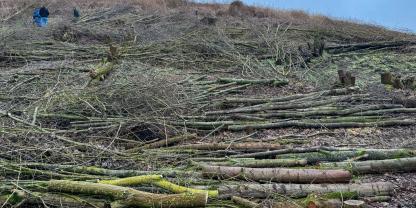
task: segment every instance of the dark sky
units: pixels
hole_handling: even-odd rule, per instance
[[[401,30],[409,30],[416,33],[416,0],[243,0],[246,4],[261,6],[271,7],[283,9],[301,9],[313,14],[321,14],[333,17],[370,23],[384,26],[392,29]],[[216,0],[214,2],[225,3],[230,3],[230,0]],[[212,2],[214,1],[206,0],[197,0],[201,2]]]

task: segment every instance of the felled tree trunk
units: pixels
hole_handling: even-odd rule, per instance
[[[229,156],[232,158],[271,158],[276,156],[277,155],[293,153],[297,153],[316,152],[322,149],[319,146],[318,147],[300,148],[289,148],[277,150],[261,152],[236,155]]]
[[[94,183],[62,180],[54,180],[46,183],[48,191],[51,191],[65,193],[73,193],[91,195],[98,195],[110,197],[115,200],[112,204],[112,206],[121,207],[148,207],[153,208],[160,207],[203,207],[207,204],[208,194],[206,193],[191,193],[166,195],[164,194],[156,194],[144,192],[129,188],[111,185]]]
[[[386,41],[382,42],[372,42],[353,44],[341,45],[328,47],[326,48],[328,52],[334,54],[345,53],[359,50],[372,49],[372,50],[386,48],[398,47],[406,45],[414,45],[415,43],[416,42],[408,41],[392,41],[384,42]]]
[[[106,208],[110,207],[110,202],[104,200],[75,196],[73,196],[66,194],[42,193],[38,192],[31,192],[31,195],[26,195],[24,201],[24,205],[31,207],[32,206],[39,207],[35,205],[59,205],[63,207],[70,208]]]
[[[325,199],[327,200],[321,199],[313,199],[311,200],[310,200],[306,203],[308,208],[341,208],[343,207],[343,203],[338,199]]]
[[[187,149],[208,150],[214,151],[215,150],[223,150],[227,149],[234,150],[264,150],[273,150],[280,149],[283,147],[279,144],[262,143],[256,142],[258,143],[251,142],[253,143],[233,143],[229,144],[223,143],[212,143],[196,144],[192,144],[180,146],[178,146],[178,148]]]
[[[285,167],[291,167],[302,166],[306,166],[307,162],[307,160],[303,159],[297,160],[299,159],[270,159],[256,160],[252,159],[252,160],[243,159],[237,160],[239,159],[235,159],[228,162],[224,162],[224,164],[228,164],[230,166],[246,167],[255,168],[264,168]]]
[[[320,96],[343,95],[350,94],[350,93],[358,91],[358,89],[354,87],[353,87],[348,88],[334,89],[329,90],[314,92],[306,94],[297,94],[286,96],[277,97],[271,98],[227,98],[222,102],[229,103],[238,103],[253,104],[257,104],[273,102],[281,102],[294,101],[306,98],[312,98],[319,95]]]
[[[242,198],[237,196],[233,196],[231,199],[233,202],[245,208],[259,208],[261,207],[260,204],[253,202],[247,199]]]
[[[325,100],[314,101],[310,101],[299,103],[268,103],[260,105],[239,108],[228,110],[211,111],[206,113],[206,115],[218,115],[222,114],[243,113],[249,113],[262,111],[269,110],[279,110],[298,109],[302,109],[320,106],[327,105],[333,103],[345,101],[350,100],[354,98],[354,96],[339,96],[341,97],[329,98]]]
[[[228,83],[247,84],[258,84],[269,85],[278,86],[287,85],[288,83],[289,82],[285,80],[269,79],[250,80],[244,79],[225,78],[218,78],[218,82],[223,83]]]
[[[305,159],[307,160],[309,164],[315,164],[319,162],[325,161],[334,162],[344,161],[349,159],[358,157],[366,155],[365,159],[374,160],[378,160],[391,159],[401,157],[407,157],[416,155],[412,150],[400,149],[356,149],[358,150],[346,151],[324,151],[322,150],[315,152],[293,154],[288,154],[278,155],[277,158],[282,159],[288,159],[292,158]]]
[[[151,184],[170,191],[174,193],[208,193],[208,196],[214,198],[218,196],[218,191],[216,190],[203,190],[190,188],[177,185],[167,180],[162,178],[162,176],[154,175],[150,175],[146,176],[138,176],[119,179],[109,180],[104,180],[99,182],[99,183],[120,186],[136,186],[146,184]]]
[[[160,147],[169,146],[188,140],[194,139],[198,136],[195,134],[188,134],[186,135],[182,135],[166,139],[161,140],[156,142],[145,145],[141,148],[149,149],[160,148]],[[128,151],[131,152],[131,150]]]
[[[323,168],[330,168],[328,169],[338,168],[351,170],[355,174],[381,173],[392,172],[416,172],[416,156],[411,158],[407,158],[393,159],[384,160],[362,161],[347,162],[329,163],[322,163],[321,166]]]
[[[252,168],[234,167],[216,166],[212,166],[204,164],[200,165],[203,170],[203,175],[209,177],[217,177],[229,179],[230,178],[236,178],[248,180],[261,181],[269,181],[291,183],[341,183],[348,182],[351,178],[350,172],[342,170],[327,170],[305,169],[272,168]]]
[[[50,164],[42,163],[26,163],[22,164],[18,164],[18,167],[23,166],[34,168],[43,169],[54,171],[62,171],[75,173],[95,175],[109,176],[118,177],[125,177],[145,175],[162,175],[166,177],[175,177],[179,176],[188,177],[197,177],[201,176],[198,173],[172,170],[173,171],[151,171],[129,170],[115,170],[102,168],[91,166],[67,165]]]
[[[377,182],[375,183],[349,184],[278,184],[274,183],[270,184],[247,184],[224,186],[219,186],[219,192],[220,198],[228,198],[232,196],[239,196],[247,198],[267,198],[275,194],[283,195],[295,198],[301,198],[313,193],[319,195],[331,193],[353,193],[360,197],[368,197],[381,195],[386,196],[390,195],[394,187],[392,183],[386,182]]]
[[[326,128],[332,128],[330,129],[339,128],[351,128],[374,127],[379,127],[402,126],[416,125],[416,120],[404,119],[406,120],[389,120],[369,122],[350,122],[328,123],[318,123],[306,121],[288,121],[273,123],[250,124],[232,125],[228,126],[228,129],[234,131],[252,130],[261,129],[272,129],[287,128],[291,127],[296,128],[319,128],[317,129]]]

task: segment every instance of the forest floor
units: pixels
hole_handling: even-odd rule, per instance
[[[238,166],[244,162],[245,155],[278,150],[314,149],[319,158],[315,163],[304,153],[282,154],[278,153],[255,159],[291,158],[297,160],[307,159],[307,163],[289,170],[315,169],[324,172],[321,162],[351,162],[349,184],[388,182],[392,184],[389,200],[381,202],[367,202],[369,207],[416,207],[416,164],[413,160],[416,153],[416,99],[415,95],[416,51],[416,37],[411,34],[387,30],[383,28],[309,15],[296,11],[273,11],[242,6],[237,13],[226,5],[204,5],[196,4],[176,5],[163,11],[143,8],[133,5],[90,6],[81,5],[82,17],[74,20],[69,6],[51,2],[49,26],[37,29],[31,22],[31,6],[4,19],[0,24],[0,178],[0,204],[29,206],[60,206],[58,202],[41,194],[47,192],[39,187],[47,187],[50,193],[78,193],[74,190],[64,191],[52,188],[45,182],[51,179],[89,181],[121,178],[127,176],[161,174],[172,182],[183,186],[201,189],[220,190],[219,197],[209,196],[208,207],[240,207],[221,194],[221,187],[245,184],[301,183],[310,184],[315,182],[293,179],[265,178],[246,170],[237,174],[216,172],[207,174],[206,166]],[[281,193],[264,191],[268,197],[239,194],[262,207],[293,207],[310,207],[315,193],[310,193],[302,199]],[[374,166],[371,173],[363,174],[355,171],[353,163],[366,161],[397,160],[396,165]],[[89,198],[77,200],[62,194],[63,207],[100,207],[102,201],[96,202]],[[150,183],[136,189],[166,195],[185,192]],[[401,86],[380,84],[380,75],[388,72],[399,78]],[[342,201],[349,198],[364,200],[359,190],[353,190],[357,195],[340,197]],[[345,72],[355,80],[341,83],[339,74]],[[290,167],[290,165],[268,164],[268,168]],[[15,194],[23,191],[25,200],[16,200]],[[335,179],[325,178],[325,183],[335,183]],[[112,197],[97,200],[112,201],[118,197]],[[335,156],[353,151],[351,156]],[[410,163],[403,162],[399,158],[410,159]],[[117,174],[104,171],[121,170]],[[88,167],[104,168],[90,171]],[[372,156],[373,152],[380,152],[380,156]]]

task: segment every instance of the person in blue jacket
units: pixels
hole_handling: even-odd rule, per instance
[[[48,22],[49,12],[47,8],[43,6],[44,7],[38,8],[36,8],[33,14],[33,19],[35,24],[39,27],[43,27],[47,26]]]

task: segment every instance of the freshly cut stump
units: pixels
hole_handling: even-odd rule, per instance
[[[364,201],[358,200],[346,200],[348,201],[344,201],[344,207],[347,208],[362,208],[366,207],[366,203]]]

